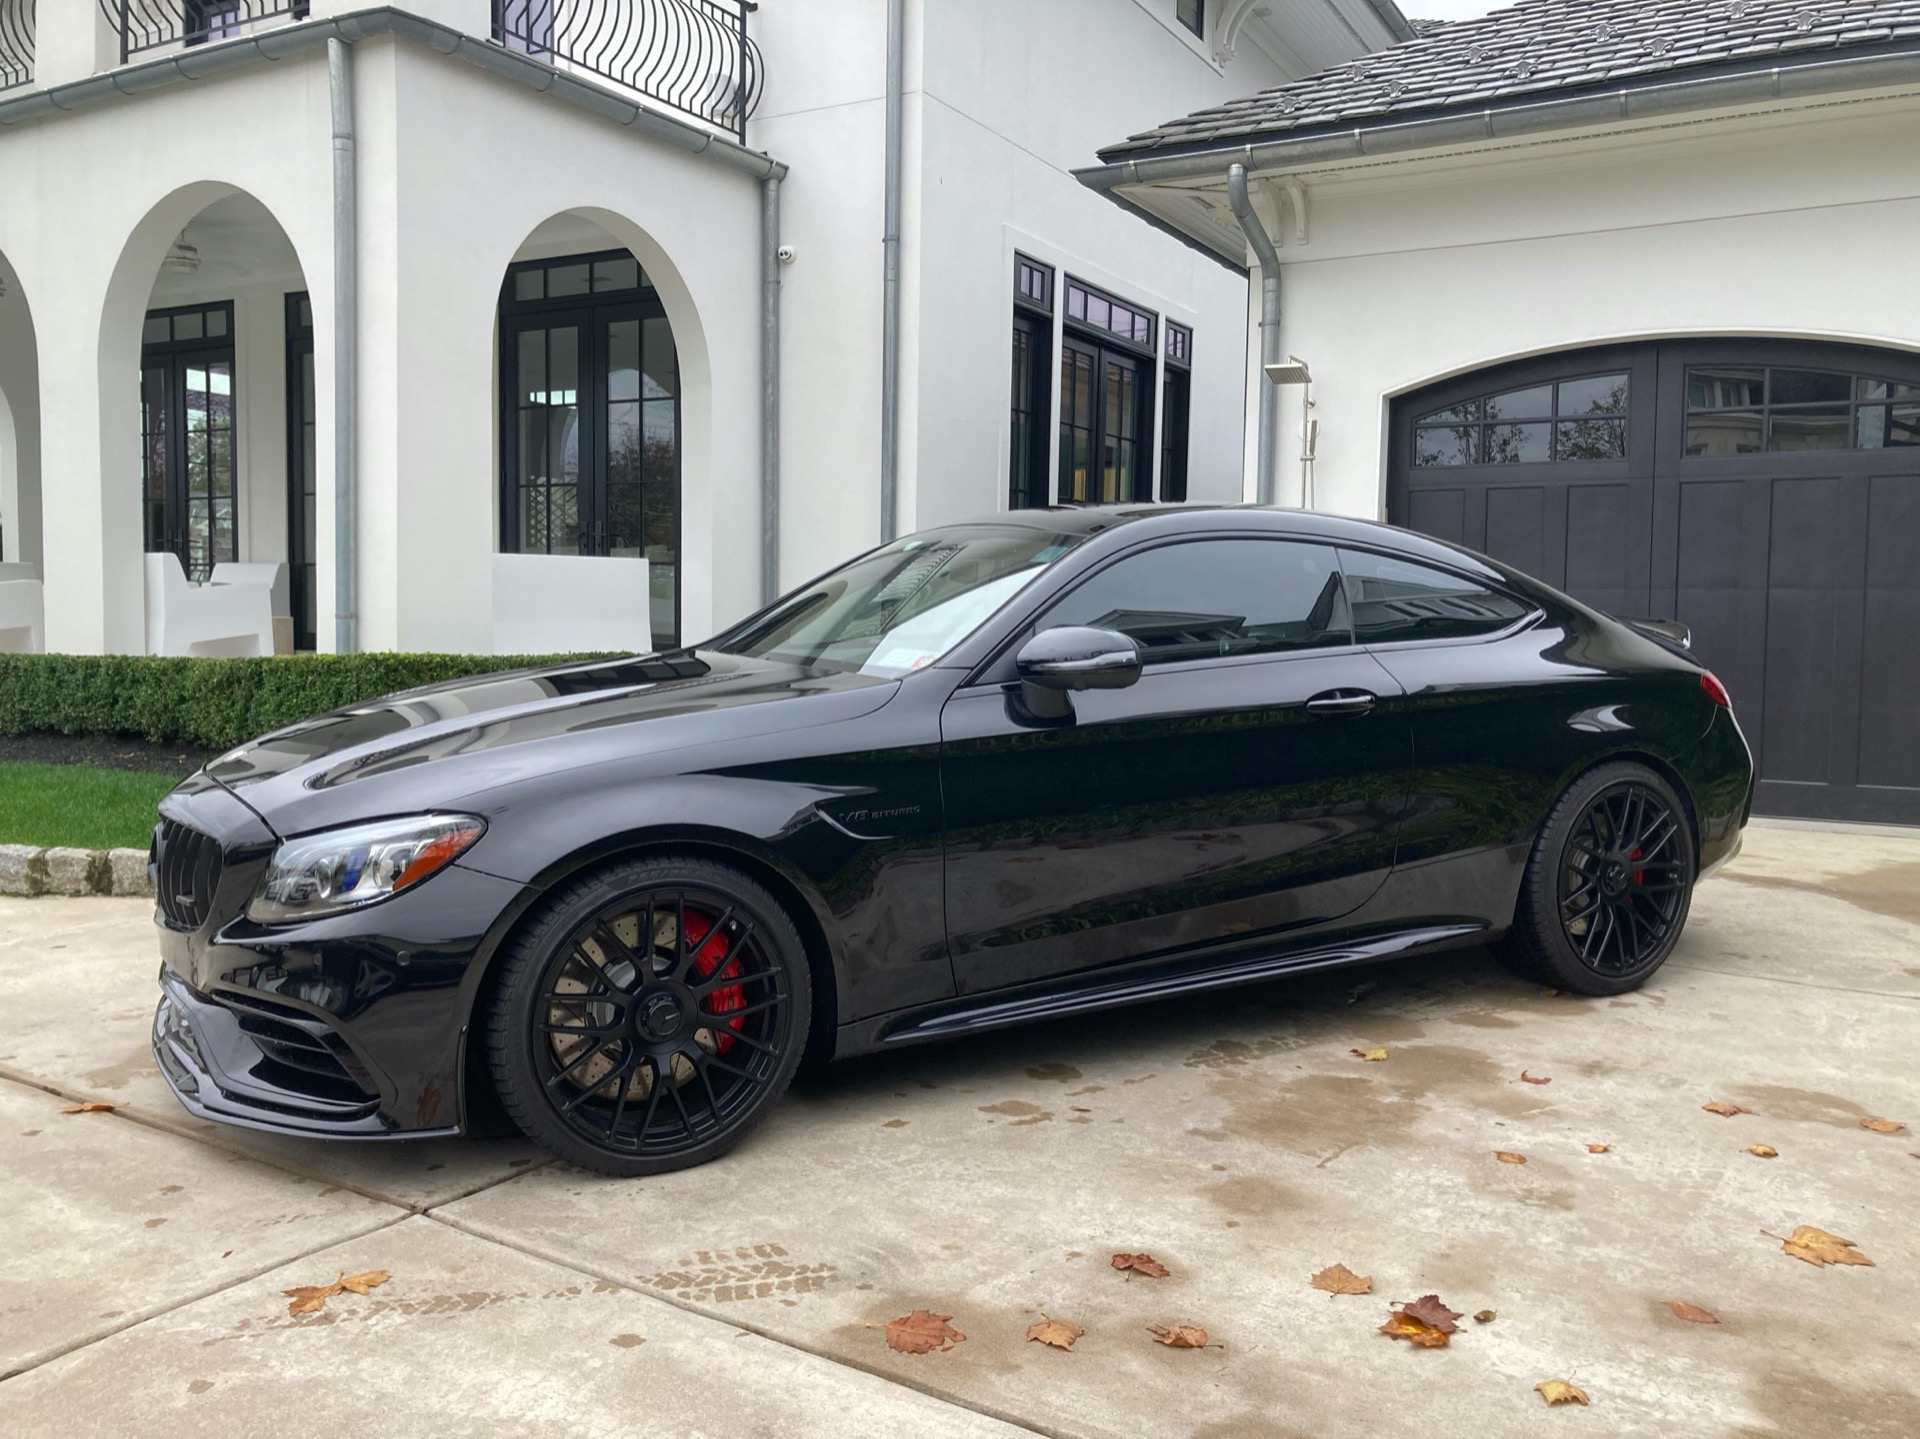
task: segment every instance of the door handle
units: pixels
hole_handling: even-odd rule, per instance
[[[1333,689],[1318,693],[1307,700],[1305,707],[1309,713],[1322,716],[1362,715],[1371,711],[1377,702],[1375,693],[1360,689]]]

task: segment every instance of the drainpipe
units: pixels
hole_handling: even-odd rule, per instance
[[[1279,256],[1248,196],[1246,167],[1236,162],[1228,170],[1227,183],[1229,203],[1259,264],[1261,298],[1260,345],[1262,372],[1258,380],[1259,392],[1257,444],[1257,499],[1260,504],[1274,504],[1276,495],[1277,444],[1280,397],[1278,387],[1266,378],[1264,366],[1279,361],[1281,309]]]
[[[356,165],[350,49],[339,37],[327,39],[328,74],[332,122],[332,234],[333,266],[335,565],[335,651],[349,654],[357,648],[356,581],[357,294]]]
[[[761,340],[762,393],[761,398],[762,571],[761,578],[761,602],[768,605],[779,595],[780,487],[780,276],[781,264],[779,231],[780,177],[770,174],[761,181],[762,295]]]
[[[895,538],[897,522],[899,344],[900,316],[900,221],[902,178],[902,115],[903,109],[905,0],[888,0],[885,111],[885,185],[883,249],[883,315],[880,538],[883,543]]]

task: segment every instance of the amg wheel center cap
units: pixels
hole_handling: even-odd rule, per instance
[[[680,1030],[683,1017],[682,1010],[677,1000],[667,995],[656,995],[643,1005],[638,1018],[638,1028],[646,1038],[660,1042],[672,1039]]]
[[[1617,858],[1606,862],[1602,872],[1602,886],[1608,894],[1617,894],[1627,886],[1628,872],[1626,865]]]

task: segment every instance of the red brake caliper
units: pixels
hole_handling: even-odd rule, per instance
[[[1632,872],[1632,880],[1636,885],[1643,882],[1644,869],[1637,869]],[[1636,860],[1641,858],[1641,848],[1637,845],[1629,854],[1629,859]]]
[[[695,978],[702,982],[710,979],[726,955],[728,948],[727,935],[717,932],[711,919],[695,913],[685,915],[688,942],[696,947],[692,966]],[[716,1050],[724,1055],[735,1043],[730,1031],[739,1031],[744,1023],[744,1016],[725,1017],[745,1007],[744,990],[739,984],[724,984],[708,995],[703,1002],[704,1012],[724,1020],[725,1027],[716,1027],[713,1031]],[[742,972],[738,958],[727,963],[723,978],[735,978]]]

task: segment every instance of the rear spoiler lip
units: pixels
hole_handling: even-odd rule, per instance
[[[1616,616],[1620,621],[1641,634],[1668,649],[1692,660],[1691,644],[1692,638],[1690,628],[1685,624],[1676,620],[1670,620]]]

